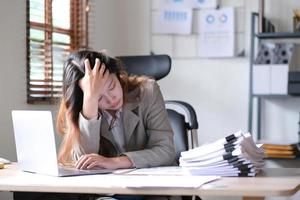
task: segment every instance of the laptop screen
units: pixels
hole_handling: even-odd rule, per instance
[[[12,110],[12,116],[14,132],[18,162],[22,170],[26,171],[46,174],[53,175],[58,174],[58,170],[56,150],[55,138],[53,126],[52,115],[50,111],[39,111],[17,110]]]

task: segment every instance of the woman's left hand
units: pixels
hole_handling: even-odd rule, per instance
[[[92,153],[94,154],[88,154],[82,155],[76,163],[75,166],[78,169],[95,169],[99,168],[112,169],[126,168],[130,168],[132,167],[132,163],[128,157],[127,156],[123,156],[110,158],[106,157],[96,154]]]

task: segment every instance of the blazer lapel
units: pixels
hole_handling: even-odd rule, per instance
[[[138,103],[136,102],[129,102],[131,103],[126,103],[123,108],[123,120],[124,132],[126,144],[128,144],[129,141],[140,119],[139,118],[135,113],[134,110],[137,109],[138,105]],[[109,126],[109,125],[107,121],[103,118],[102,117],[101,128],[101,136],[105,138],[111,142],[114,146],[116,148],[113,137],[112,133],[109,130],[108,132]]]
[[[104,118],[102,115],[101,128],[101,136],[107,139],[113,143],[112,141],[114,141],[111,133],[108,129],[109,129],[109,127],[108,122]]]
[[[123,112],[123,119],[124,131],[126,143],[128,144],[129,140],[130,140],[131,136],[135,129],[140,119],[139,118],[133,111],[137,108],[138,104],[136,103],[128,103],[126,104],[125,104]]]

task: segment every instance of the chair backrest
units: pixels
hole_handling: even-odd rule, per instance
[[[139,56],[122,56],[118,57],[122,62],[124,66],[125,71],[129,74],[140,75],[145,75],[154,78],[155,80],[159,80],[166,76],[167,76],[170,71],[171,67],[171,60],[170,56],[166,55],[141,55]]]
[[[177,160],[179,160],[180,154],[183,151],[187,151],[188,149],[196,147],[198,144],[198,140],[197,133],[198,125],[196,113],[194,109],[191,105],[186,102],[175,100],[166,100],[165,103],[168,113],[169,120],[171,124],[174,135],[174,142]]]
[[[187,132],[184,115],[181,114],[174,110],[168,109],[167,110],[169,119],[174,135],[174,143],[176,156],[176,160],[178,163],[180,156],[181,152],[189,150],[188,149],[188,137]]]

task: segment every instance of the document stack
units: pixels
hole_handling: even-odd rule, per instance
[[[273,142],[266,142],[262,144],[265,151],[265,157],[268,158],[285,158],[292,159],[297,157],[300,156],[300,150],[299,152],[300,144],[298,143],[294,143],[286,144]]]
[[[256,145],[250,133],[243,133],[240,131],[226,137],[213,142],[181,153],[181,156],[179,160],[180,166],[187,172],[192,175],[205,175],[228,176],[241,176],[246,177],[251,176],[255,176],[264,165],[264,151],[261,145]]]

